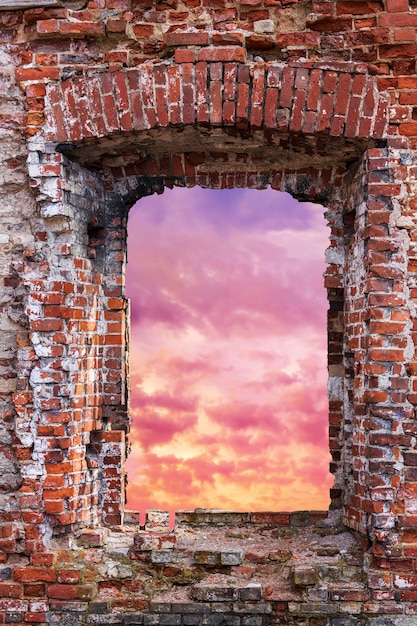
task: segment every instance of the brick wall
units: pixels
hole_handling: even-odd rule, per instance
[[[412,0],[297,2],[274,0],[96,0],[55,3],[39,0],[39,5],[0,11],[0,53],[1,298],[0,559],[0,623],[51,624],[150,624],[264,626],[274,623],[334,626],[412,624],[417,583],[415,408],[417,402],[415,201],[417,116],[416,29],[417,11]],[[349,558],[327,545],[320,547],[319,561],[298,570],[294,553],[282,560],[263,547],[255,555],[235,546],[232,557],[209,546],[191,567],[168,530],[166,540],[140,535],[138,515],[124,511],[125,459],[128,449],[128,303],[123,292],[128,210],[140,197],[173,186],[274,188],[326,206],[330,234],[325,280],[329,301],[329,440],[335,484],[331,492],[333,510],[343,512],[344,527],[331,516],[294,517],[294,524],[311,528],[312,537],[359,537]],[[256,518],[273,537],[292,533],[290,518],[210,514],[176,516],[203,546],[209,524],[229,524],[245,543],[245,533]],[[274,589],[255,581],[266,574],[277,577]],[[167,594],[158,602],[158,583]],[[337,588],[332,575],[345,583]]]

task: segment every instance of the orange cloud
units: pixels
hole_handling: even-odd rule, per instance
[[[240,510],[326,508],[331,480],[327,470],[326,313],[327,304],[322,279],[327,234],[320,206],[297,203],[284,194],[270,191],[235,190],[231,192],[175,189],[160,196],[143,199],[132,211],[129,227],[129,258],[127,284],[132,306],[131,412],[133,420],[132,453],[128,461],[129,477],[128,508],[236,508]]]

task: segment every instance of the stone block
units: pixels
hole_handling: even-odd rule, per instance
[[[240,600],[244,602],[253,601],[257,601],[262,599],[262,585],[254,583],[243,588],[239,589],[239,594]]]
[[[293,573],[293,582],[296,587],[305,587],[312,586],[316,585],[318,581],[318,577],[316,569],[311,567],[304,567],[300,566],[294,568]]]
[[[186,626],[198,626],[198,625],[203,623],[203,619],[204,615],[203,613],[191,613],[193,614],[189,614],[183,615],[183,625]]]
[[[124,623],[123,621],[124,626],[138,626],[142,625],[144,621],[144,617],[143,614],[135,613],[137,614],[128,614],[124,615]]]
[[[222,551],[220,555],[220,560],[222,565],[228,565],[232,566],[241,564],[244,558],[244,550],[236,550],[234,551]]]
[[[81,545],[87,546],[92,548],[95,547],[99,547],[103,546],[105,540],[108,536],[109,532],[107,528],[100,528],[96,529],[86,529],[82,531],[79,541]]]
[[[291,550],[287,549],[283,549],[279,550],[275,550],[270,552],[269,555],[269,559],[272,561],[285,562],[292,558],[293,557],[293,553]]]
[[[103,602],[105,601],[101,602],[94,602],[90,603],[89,607],[89,611],[93,614],[106,614],[110,612],[110,607],[109,602]]]
[[[72,613],[66,614],[64,613],[48,612],[46,616],[48,625],[55,626],[80,626],[85,623],[84,616]]]
[[[177,511],[175,514],[175,525],[199,525],[203,524],[216,525],[236,525],[245,524],[250,522],[250,513],[243,513],[232,511],[221,511],[209,509],[197,509],[194,511]]]
[[[134,535],[134,551],[151,551],[164,549],[171,549],[175,547],[176,539],[176,535],[173,533],[157,533],[159,532],[152,533],[142,532]]]
[[[193,599],[197,601],[208,602],[216,602],[233,601],[238,599],[238,589],[234,587],[230,586],[204,585],[203,584],[194,586],[191,591]]]
[[[157,531],[165,532],[169,531],[169,512],[160,510],[146,510],[146,516],[145,529],[152,532]]]
[[[307,599],[311,602],[325,602],[328,600],[329,596],[329,591],[327,588],[323,587],[324,588],[311,588],[307,589]]]
[[[243,613],[264,615],[271,614],[273,610],[272,604],[267,602],[238,602],[233,604],[233,611],[236,613]]]
[[[275,26],[273,20],[269,19],[265,19],[263,20],[258,20],[254,22],[254,32],[259,34],[266,33],[273,33],[275,29]]]
[[[155,550],[151,552],[151,562],[155,564],[159,564],[170,563],[173,561],[173,550],[167,550],[161,549],[163,550]]]
[[[221,626],[224,622],[225,617],[224,614],[208,614],[203,616],[203,624],[206,626]]]
[[[310,511],[296,511],[290,513],[290,526],[297,527],[305,527],[310,525]]]
[[[339,612],[337,604],[327,603],[304,603],[300,605],[300,611],[304,613],[322,616],[331,615]]]
[[[242,619],[242,626],[262,626],[263,622],[263,617],[259,616],[243,616]]]
[[[194,552],[194,562],[199,565],[207,566],[208,567],[213,567],[222,564],[221,557],[221,553],[217,551],[205,550],[198,550]]]
[[[132,567],[126,564],[117,562],[109,562],[107,565],[107,574],[109,578],[116,579],[121,579],[130,578],[132,575]]]
[[[209,613],[212,609],[210,603],[204,604],[200,602],[197,603],[190,602],[186,603],[178,603],[172,604],[172,609],[174,612],[183,614],[183,615],[196,613],[200,614],[205,613]]]
[[[164,613],[159,615],[159,624],[162,626],[180,626],[181,622],[181,615],[179,614],[172,614]]]
[[[86,620],[87,624],[95,625],[110,626],[116,625],[123,624],[123,616],[119,614],[115,614],[109,613],[111,614],[93,614],[87,615]]]
[[[123,517],[123,524],[129,526],[139,526],[140,524],[140,513],[135,511],[125,511]]]
[[[172,609],[172,604],[168,602],[151,602],[149,605],[149,611],[155,613],[170,613]]]

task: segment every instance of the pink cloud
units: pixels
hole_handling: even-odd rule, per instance
[[[288,428],[277,419],[277,411],[272,405],[252,404],[237,401],[229,404],[216,406],[212,408],[207,408],[206,412],[211,418],[215,422],[223,428],[234,432],[249,429],[264,431],[276,431],[278,427],[283,435],[288,436]]]
[[[245,190],[215,197],[199,189],[166,191],[161,197],[144,199],[132,211],[129,232],[128,288],[132,303],[132,434],[133,452],[128,461],[130,474],[129,501],[136,507],[194,508],[203,505],[217,508],[264,509],[319,508],[326,506],[331,479],[328,473],[326,367],[326,301],[322,276],[327,235],[320,207],[297,203],[273,191],[252,194]]]
[[[146,394],[137,383],[134,387],[134,391],[130,406],[132,410],[139,408],[153,407],[167,409],[171,411],[192,412],[196,411],[198,404],[198,398],[194,397],[188,397],[182,396],[177,393],[175,395],[167,391],[160,391],[150,394]]]
[[[132,324],[147,320],[181,328],[192,325],[207,333],[214,332],[228,336],[232,332],[242,334],[262,334],[316,325],[320,322],[320,299],[318,295],[323,288],[321,274],[324,269],[323,258],[308,258],[302,251],[307,242],[301,239],[298,233],[282,231],[242,231],[229,224],[227,237],[210,221],[199,218],[186,206],[181,230],[177,212],[161,224],[148,219],[139,220],[141,208],[141,202],[132,215],[131,222],[141,224],[135,233],[135,246],[129,253],[129,267],[135,267],[129,280],[132,303]],[[312,238],[310,245],[317,246],[316,238]],[[297,283],[297,297],[293,290]]]

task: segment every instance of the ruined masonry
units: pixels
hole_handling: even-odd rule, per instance
[[[0,624],[44,626],[127,625],[160,626],[417,626],[417,198],[417,0],[0,0],[0,375]],[[334,477],[330,512],[178,512],[173,531],[164,512],[149,511],[143,527],[138,513],[125,510],[125,459],[128,452],[128,307],[124,285],[128,209],[141,197],[175,186],[273,188],[325,206],[329,230],[325,284],[328,294],[329,443]]]

